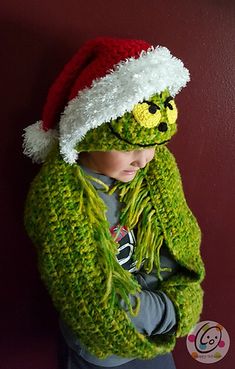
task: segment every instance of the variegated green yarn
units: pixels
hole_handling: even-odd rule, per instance
[[[102,151],[109,151],[113,150],[122,151],[139,150],[142,148],[156,147],[156,144],[160,145],[170,140],[177,130],[176,119],[173,123],[169,121],[169,114],[170,110],[166,103],[164,103],[170,96],[170,95],[167,89],[160,94],[156,94],[147,100],[149,104],[154,103],[159,109],[161,118],[158,123],[164,121],[168,128],[164,131],[159,130],[159,124],[157,124],[153,127],[149,128],[138,123],[134,116],[133,111],[125,113],[123,116],[109,122],[104,123],[100,126],[87,132],[85,136],[76,146],[76,150],[79,152]],[[156,113],[152,113],[152,117],[156,120]],[[175,112],[177,110],[175,106],[174,108]]]
[[[140,288],[130,273],[122,268],[116,260],[117,245],[109,233],[109,225],[105,216],[105,205],[81,169],[76,164],[70,165],[63,161],[56,148],[50,155],[33,182],[28,195],[25,212],[25,224],[28,232],[37,248],[39,257],[39,269],[55,305],[63,319],[91,353],[101,358],[114,354],[125,357],[148,358],[171,351],[175,343],[175,336],[167,334],[150,338],[138,333],[125,312],[118,303],[121,297],[128,303],[128,294],[138,294]],[[180,271],[165,281],[160,281],[160,287],[172,300],[175,305],[178,319],[177,336],[186,335],[199,318],[202,307],[202,292],[200,283],[204,275],[204,269],[199,250],[200,232],[196,221],[188,207],[184,198],[180,177],[173,157],[165,146],[156,148],[156,158],[144,169],[139,171],[134,180],[129,183],[117,183],[117,187],[120,191],[120,199],[126,204],[119,220],[131,228],[139,223],[135,256],[139,263],[145,258],[145,268],[149,273],[155,265],[159,274],[159,249],[164,242],[176,260],[182,267]],[[132,310],[129,302],[129,310],[135,315],[138,311],[138,300]]]
[[[176,333],[177,337],[186,335],[197,322],[202,310],[202,304],[203,292],[200,284],[205,275],[204,266],[200,254],[201,233],[196,220],[191,211],[187,205],[184,195],[180,175],[174,157],[166,147],[156,147],[156,152],[154,160],[129,185],[133,190],[128,190],[126,185],[121,184],[121,199],[127,203],[129,207],[129,211],[125,210],[121,217],[121,222],[133,228],[138,223],[137,243],[135,254],[140,266],[141,257],[146,259],[145,268],[147,272],[151,271],[154,265],[157,271],[158,277],[161,281],[160,270],[159,251],[163,242],[167,246],[173,257],[182,267],[180,271],[169,279],[159,284],[159,289],[165,292],[172,300],[176,309],[178,326]],[[140,189],[144,187],[144,181],[148,191],[147,193]],[[139,220],[133,215],[138,213]]]

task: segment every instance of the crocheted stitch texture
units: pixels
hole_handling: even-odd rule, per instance
[[[144,148],[154,147],[170,140],[172,136],[176,133],[177,129],[176,118],[177,120],[177,109],[174,101],[170,95],[168,89],[159,94],[155,94],[144,103],[136,104],[131,112],[126,112],[123,116],[109,122],[105,123],[94,129],[89,130],[81,142],[76,145],[76,149],[78,152],[101,151],[108,151],[115,150],[122,151],[137,150]],[[167,129],[162,130],[161,127],[162,121]],[[141,116],[138,115],[137,109],[141,109]],[[151,106],[157,110],[149,112]],[[149,127],[149,122],[152,118],[153,123]]]
[[[39,269],[42,277],[62,318],[91,353],[101,358],[114,354],[125,357],[132,357],[146,359],[171,351],[175,344],[175,338],[187,334],[198,320],[202,309],[202,298],[203,294],[200,284],[204,276],[204,269],[199,250],[200,240],[200,231],[196,220],[188,207],[184,197],[180,176],[173,156],[164,145],[156,148],[156,154],[154,160],[142,170],[138,172],[134,180],[128,183],[117,183],[116,188],[120,190],[120,198],[126,205],[119,221],[131,228],[138,224],[137,243],[135,256],[139,263],[145,258],[145,268],[149,273],[155,265],[159,273],[159,251],[163,240],[175,259],[181,266],[180,271],[165,281],[161,281],[159,288],[169,296],[175,305],[177,316],[177,330],[175,335],[168,334],[151,337],[145,337],[136,330],[125,311],[119,305],[120,297],[129,302],[128,295],[137,293],[141,288],[131,274],[120,266],[116,259],[117,246],[109,231],[109,225],[105,216],[105,205],[79,166],[65,163],[56,149],[51,154],[32,183],[27,199],[25,213],[25,223],[28,233],[38,250]],[[133,308],[129,305],[130,312],[134,315],[138,312],[138,302]]]

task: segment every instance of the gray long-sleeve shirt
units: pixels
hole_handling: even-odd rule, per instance
[[[158,280],[154,271],[148,275],[141,270],[137,270],[132,258],[135,246],[135,231],[128,231],[124,226],[118,239],[119,245],[117,259],[120,265],[134,274],[142,289],[138,295],[140,298],[140,310],[136,317],[131,316],[128,312],[124,301],[119,301],[122,308],[126,310],[130,319],[140,333],[149,336],[159,334],[169,333],[173,330],[176,323],[175,311],[173,304],[166,294],[158,290]],[[114,355],[112,355],[106,359],[100,359],[95,356],[90,354],[69,329],[63,321],[60,321],[60,326],[65,339],[70,347],[73,349],[87,361],[94,364],[106,367],[117,366],[125,363],[133,359],[124,358]],[[115,235],[119,219],[120,210],[122,205],[118,199],[118,194],[109,195],[103,191],[103,186],[95,181],[91,181],[100,196],[107,206],[107,211],[106,215],[110,225],[110,232]],[[171,269],[171,271],[161,273],[163,279],[168,278],[171,274],[175,272],[178,266],[169,253],[166,247],[162,246],[160,252],[160,261],[162,267],[166,267]],[[87,174],[100,180],[109,186],[113,184],[113,179],[104,175],[95,173],[88,168],[82,167]],[[135,297],[130,295],[131,304],[135,304]]]

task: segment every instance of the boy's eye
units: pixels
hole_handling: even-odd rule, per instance
[[[136,121],[142,126],[147,127],[145,128],[150,128],[154,127],[160,122],[161,116],[160,108],[155,104],[151,102],[145,101],[142,103],[138,103],[140,104],[135,105],[132,112]]]
[[[164,104],[165,105],[168,121],[169,124],[174,124],[176,121],[178,116],[178,112],[174,101],[173,98],[171,101]]]

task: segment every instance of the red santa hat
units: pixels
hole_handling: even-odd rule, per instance
[[[126,112],[130,112],[136,104],[150,98],[154,94],[162,92],[167,88],[173,97],[183,88],[190,79],[189,72],[184,66],[182,61],[171,55],[170,51],[165,47],[158,46],[154,47],[142,40],[133,40],[106,38],[96,38],[85,43],[65,67],[49,91],[46,103],[43,110],[42,119],[34,124],[25,128],[24,139],[24,153],[37,162],[44,161],[55,141],[59,140],[60,151],[65,161],[72,164],[76,161],[78,153],[75,149],[76,144],[81,141],[88,131],[99,126],[104,123],[121,116]]]

